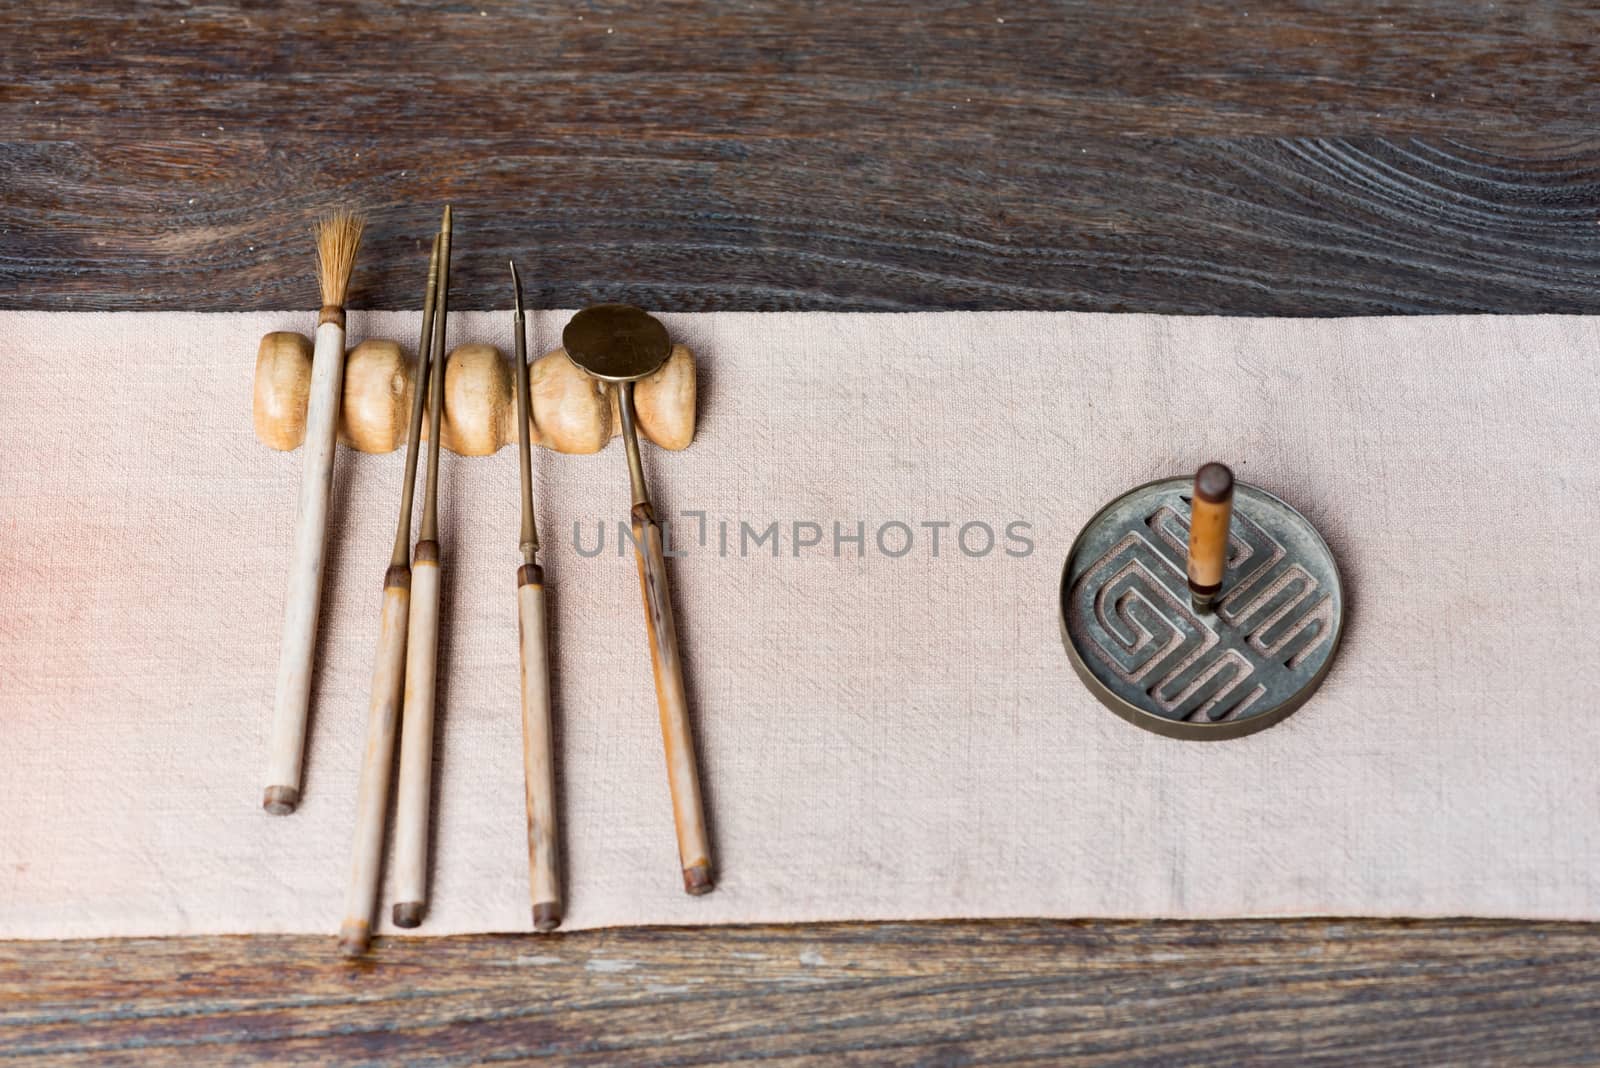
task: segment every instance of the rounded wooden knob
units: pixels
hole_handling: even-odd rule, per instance
[[[517,439],[514,368],[495,346],[465,343],[445,358],[441,446],[462,455],[489,455]],[[559,347],[530,363],[531,441],[564,453],[596,453],[621,431],[616,388],[585,375]],[[339,431],[343,443],[361,452],[384,453],[403,446],[412,402],[414,363],[395,341],[368,338],[347,353]],[[257,356],[253,403],[254,426],[258,439],[273,449],[292,450],[303,442],[313,347],[305,336],[290,331],[264,335]],[[688,347],[676,344],[663,368],[634,386],[640,433],[662,448],[685,449],[694,436],[696,380],[693,356]]]
[[[613,435],[609,396],[611,387],[588,376],[567,358],[564,350],[556,349],[531,362],[529,370],[529,390],[536,440],[560,451],[575,453],[591,453],[601,450]],[[513,391],[508,385],[507,396]]]
[[[398,447],[405,439],[412,401],[412,375],[400,345],[390,340],[368,338],[347,353],[341,408],[340,435],[342,441],[363,452],[388,452]]]
[[[513,369],[494,346],[470,343],[459,346],[448,355],[443,376],[444,400],[441,426],[442,446],[460,455],[479,456],[493,454],[505,443],[515,440],[517,432]]]
[[[312,355],[312,343],[303,335],[291,332],[272,332],[262,338],[258,351],[253,390],[253,413],[255,434],[260,441],[272,448],[287,451],[298,447],[304,440]]]

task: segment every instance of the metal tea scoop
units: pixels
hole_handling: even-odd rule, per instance
[[[666,570],[662,529],[655,519],[643,476],[634,409],[634,383],[656,372],[667,360],[673,347],[664,325],[640,309],[624,304],[600,304],[577,312],[563,332],[563,347],[573,363],[592,377],[618,385],[620,416],[632,487],[632,528],[639,569],[685,891],[696,896],[713,890],[713,869],[703,813],[698,776]]]

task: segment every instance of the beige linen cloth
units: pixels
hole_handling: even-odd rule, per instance
[[[645,448],[658,511],[679,518],[671,567],[721,882],[713,896],[682,894],[634,561],[617,553],[616,526],[630,503],[620,443],[593,457],[535,453],[538,511],[552,596],[567,926],[1003,916],[1213,917],[1318,914],[1600,917],[1600,332],[1594,319],[1473,317],[1304,321],[993,313],[664,315],[698,356],[703,396],[697,440],[680,454]],[[286,819],[258,807],[301,456],[257,444],[249,412],[254,354],[263,331],[313,328],[312,314],[1,314],[0,490],[0,937],[337,930],[381,594],[403,458],[339,452],[304,805]],[[1284,724],[1238,742],[1188,743],[1149,735],[1106,712],[1076,679],[1060,644],[1056,585],[1071,539],[1102,504],[1127,488],[1217,459],[1303,510],[1337,553],[1350,605],[1346,643],[1321,692]],[[488,458],[443,457],[444,626],[430,934],[529,928],[516,659],[517,475],[513,449]],[[355,312],[350,334],[415,341],[416,314]],[[452,337],[509,346],[509,314],[455,314]],[[970,522],[995,530],[994,549],[967,556],[955,537]],[[554,347],[566,314],[533,317],[534,351]],[[891,557],[876,536],[896,521],[912,528],[912,550]],[[819,524],[822,543],[794,551],[794,522]],[[740,552],[740,524],[781,537]]]

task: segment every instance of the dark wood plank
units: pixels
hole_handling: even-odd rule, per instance
[[[195,138],[215,125],[270,137],[293,127],[338,138],[356,131],[411,141],[509,136],[524,128],[559,142],[570,136],[873,138],[912,130],[926,137],[977,125],[1005,134],[1062,130],[1141,137],[1295,135],[1311,130],[1425,133],[1451,128],[1518,134],[1531,128],[1588,137],[1600,90],[1589,75],[1600,55],[1600,10],[1589,4],[1487,5],[1428,0],[1247,6],[1212,0],[1171,4],[1148,0],[1014,4],[960,0],[862,4],[842,0],[536,4],[522,0],[359,2],[268,0],[222,5],[163,0],[135,5],[69,1],[8,11],[5,62],[21,80],[3,99],[26,105],[13,122],[26,140],[59,140],[63,127],[98,138]]]
[[[794,3],[581,5],[296,2],[223,8],[162,2],[129,9],[81,1],[0,12],[0,307],[236,310],[314,303],[307,223],[319,211],[346,202],[372,211],[375,226],[356,273],[355,307],[417,306],[425,238],[445,197],[457,202],[461,229],[457,307],[503,307],[507,255],[527,261],[540,306],[574,306],[602,296],[669,310],[1049,308],[1250,314],[1596,311],[1600,242],[1600,87],[1593,81],[1600,9],[1579,3],[1483,8],[1446,3],[1311,4],[1265,12],[1218,4],[1047,5]]]
[[[432,1065],[556,1056],[571,1064],[716,1064],[756,1060],[827,1065],[1022,1063],[1239,1065],[1583,1064],[1600,1062],[1600,927],[1480,922],[1240,921],[1221,923],[1073,923],[1013,922],[606,931],[551,937],[518,936],[380,941],[372,961],[354,966],[336,957],[328,938],[271,937],[0,944],[0,1058],[70,1064],[327,1063],[333,1059]]]
[[[507,148],[466,160],[456,144],[396,147],[370,142],[358,161],[307,136],[274,146],[63,144],[0,147],[17,181],[7,192],[0,298],[13,307],[229,310],[310,306],[316,298],[307,220],[339,199],[370,206],[375,220],[356,271],[353,307],[414,306],[438,204],[446,194],[457,202],[459,306],[498,307],[506,302],[504,262],[511,253],[530,265],[531,298],[545,307],[571,307],[604,297],[664,310],[1058,308],[1196,313],[1363,314],[1463,311],[1600,311],[1600,152],[1545,146],[1518,160],[1446,141],[1077,141],[1023,158],[951,143],[912,146],[881,158],[841,144],[750,145],[738,161],[709,159],[727,147],[679,145],[672,161],[655,157],[665,146],[641,144],[621,153],[591,141],[595,162],[575,167],[563,146]]]

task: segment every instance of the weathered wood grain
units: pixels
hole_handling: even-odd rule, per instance
[[[555,1056],[574,1064],[715,1064],[750,1061],[824,1065],[1021,1063],[1241,1065],[1575,1065],[1600,1061],[1593,1029],[1600,1012],[1600,931],[1593,926],[1459,922],[1416,924],[1355,921],[1220,923],[981,923],[627,930],[558,936],[377,940],[369,963],[342,962],[325,938],[279,937],[0,944],[0,1061],[76,1064],[329,1063],[453,1064]]]
[[[356,277],[352,307],[414,307],[438,202],[449,197],[459,208],[458,307],[504,306],[503,261],[524,259],[536,306],[574,306],[605,296],[664,310],[1033,308],[1295,314],[1598,310],[1594,282],[1600,263],[1600,88],[1594,80],[1600,13],[1593,5],[1308,4],[1266,12],[1225,4],[712,3],[542,5],[495,3],[140,5],[137,10],[80,1],[0,12],[0,307],[229,309],[316,306],[304,229],[318,210],[355,202],[375,217]]]
[[[1600,52],[1600,11],[1587,4],[1494,5],[1412,0],[1371,3],[1304,2],[1256,8],[1213,0],[1172,4],[1064,2],[1025,4],[932,0],[917,4],[759,0],[733,5],[704,1],[548,5],[516,0],[406,0],[388,4],[263,0],[234,4],[77,2],[14,10],[6,61],[27,78],[7,98],[32,105],[15,123],[26,140],[57,140],[64,126],[79,134],[147,139],[207,133],[215,126],[275,136],[287,125],[340,138],[358,130],[405,140],[510,136],[528,130],[552,138],[635,133],[709,137],[766,133],[793,139],[983,128],[1029,133],[1048,123],[1119,136],[1297,135],[1309,128],[1427,133],[1447,126],[1516,133],[1535,127],[1589,137],[1600,91],[1588,74]],[[157,92],[166,106],[138,109],[130,93]]]
[[[1151,142],[1072,138],[1065,131],[1028,153],[1014,146],[960,142],[852,144],[559,144],[478,149],[447,141],[418,146],[371,141],[357,161],[339,143],[288,135],[273,145],[78,143],[0,146],[6,234],[0,247],[0,304],[53,309],[235,310],[316,306],[306,220],[340,202],[364,205],[375,217],[353,281],[351,307],[415,307],[436,205],[448,196],[459,206],[458,307],[503,306],[505,259],[525,260],[533,306],[568,307],[613,298],[660,310],[885,310],[1011,308],[1250,314],[1398,314],[1487,311],[1591,313],[1600,309],[1600,144],[1529,144],[1519,160],[1450,140],[1310,139]],[[184,179],[161,172],[181,161],[206,169]]]

